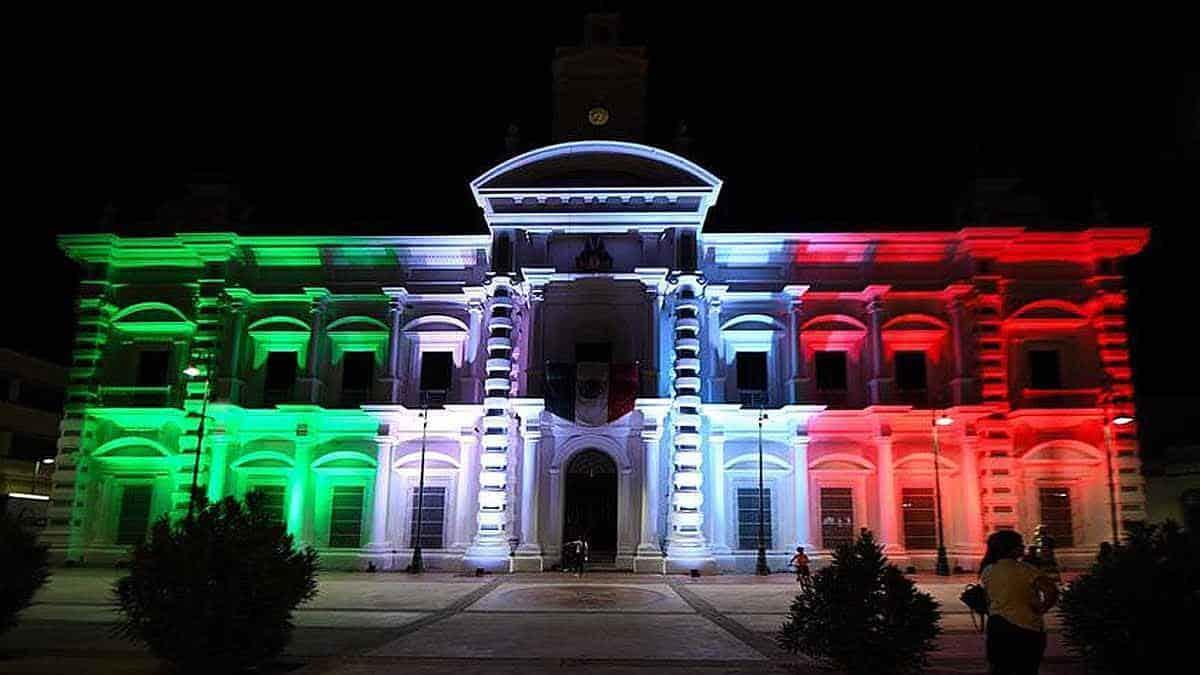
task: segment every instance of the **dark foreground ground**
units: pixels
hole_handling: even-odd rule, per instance
[[[810,663],[779,651],[769,638],[783,620],[795,588],[790,576],[725,576],[700,578],[595,574],[580,579],[559,573],[478,578],[447,574],[326,574],[321,577],[320,596],[297,613],[295,638],[281,662],[270,672],[296,674],[435,673],[532,673],[551,672],[656,674],[666,672],[712,673],[817,672]],[[0,673],[142,674],[167,672],[163,665],[137,646],[110,636],[113,610],[106,591],[118,575],[108,570],[59,570],[16,629],[0,639]],[[984,673],[983,644],[957,596],[970,578],[919,577],[918,583],[942,603],[944,633],[932,673]],[[1042,673],[1084,673],[1085,669],[1065,651],[1052,617],[1050,647]]]

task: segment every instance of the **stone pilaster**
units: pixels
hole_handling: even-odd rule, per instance
[[[884,352],[882,330],[885,309],[883,300],[879,297],[874,297],[868,302],[866,308],[870,319],[869,334],[871,357],[871,374],[868,385],[871,405],[877,405],[885,403],[889,400],[892,378],[886,376],[884,360]]]
[[[394,548],[393,543],[388,538],[388,527],[392,469],[392,461],[393,443],[391,437],[381,437],[376,439],[377,447],[377,462],[372,505],[370,539],[367,548],[374,552],[388,551]]]

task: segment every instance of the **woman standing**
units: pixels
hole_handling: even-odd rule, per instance
[[[1040,569],[1019,560],[1025,550],[1021,535],[1015,531],[1001,530],[988,537],[986,554],[980,565],[980,579],[988,595],[987,656],[993,675],[1021,675],[1037,673],[1046,647],[1046,637],[1043,616],[1058,600],[1058,588],[1054,581]]]

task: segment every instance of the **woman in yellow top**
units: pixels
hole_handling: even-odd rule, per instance
[[[986,554],[980,565],[980,580],[988,595],[987,656],[993,675],[1020,675],[1037,673],[1046,647],[1046,637],[1043,615],[1053,607],[1059,597],[1056,583],[1040,569],[1019,560],[1024,552],[1022,536],[1015,531],[1001,530],[988,537]]]

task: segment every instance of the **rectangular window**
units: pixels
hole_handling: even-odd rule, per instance
[[[1039,498],[1041,524],[1045,526],[1045,533],[1053,538],[1055,548],[1074,547],[1074,541],[1072,521],[1070,491],[1067,487],[1039,487]]]
[[[419,540],[422,548],[440,549],[445,547],[443,541],[445,509],[445,487],[425,487],[420,510],[420,530]],[[411,502],[412,520],[410,530],[410,544],[415,544],[418,540],[418,498],[420,494],[418,488],[413,488]]]
[[[369,351],[347,352],[343,355],[342,364],[342,397],[343,403],[354,404],[366,402],[370,396],[371,385],[374,375],[374,353]]]
[[[759,539],[759,490],[755,488],[737,488],[737,499],[738,547],[741,550],[757,550]],[[763,520],[763,541],[766,548],[772,548],[771,508],[771,489],[764,489],[762,506]]]
[[[925,390],[927,385],[927,373],[925,352],[917,351],[897,351],[895,355],[895,375],[897,388],[902,391],[916,391]]]
[[[736,366],[737,388],[743,392],[766,392],[768,383],[767,356],[766,352],[737,352],[736,357]]]
[[[170,352],[165,349],[147,349],[139,352],[137,365],[135,385],[139,387],[163,387],[169,384],[168,372]]]
[[[816,373],[816,386],[819,391],[847,391],[847,366],[846,353],[842,351],[817,351],[814,356],[814,362]]]
[[[145,537],[149,524],[150,513],[153,494],[153,487],[149,485],[125,486],[122,492],[116,539],[115,544],[125,546],[139,544]]]
[[[257,485],[252,490],[261,494],[264,511],[266,512],[270,521],[278,525],[285,525],[285,502],[286,486],[282,485]]]
[[[268,404],[275,403],[285,403],[291,401],[297,373],[297,352],[270,352],[267,359],[264,386],[264,402]]]
[[[364,486],[335,486],[332,491],[330,525],[330,538],[329,547],[334,548],[357,548],[361,546],[362,517],[365,491]]]
[[[1029,352],[1030,386],[1034,389],[1062,389],[1060,365],[1060,356],[1058,350],[1033,350]]]
[[[905,547],[909,550],[936,550],[936,527],[935,496],[933,488],[903,488],[902,493],[902,505]]]
[[[822,488],[820,494],[820,509],[822,540],[822,545],[828,549],[835,549],[840,546],[853,543],[854,533],[853,495],[852,488]]]
[[[451,352],[423,352],[421,363],[420,386],[421,392],[446,392],[450,390],[453,364]]]

